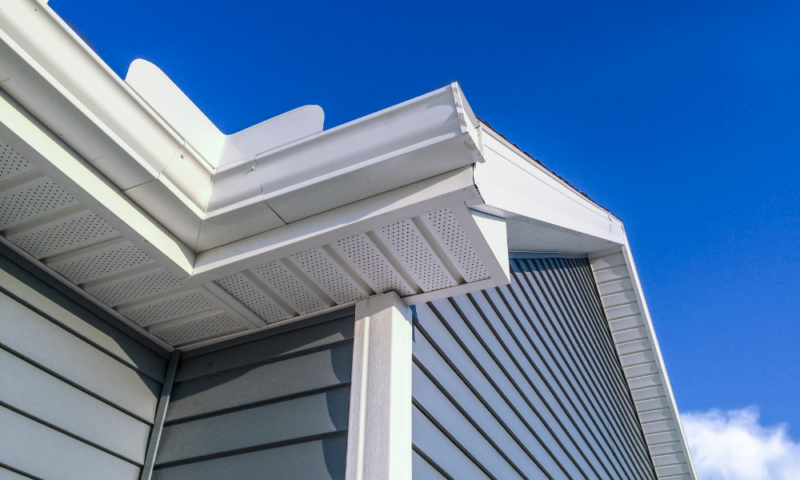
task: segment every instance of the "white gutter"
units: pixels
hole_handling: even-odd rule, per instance
[[[158,68],[145,62],[134,62],[125,83],[46,5],[34,0],[0,0],[0,73],[2,88],[186,245],[196,252],[224,245],[341,206],[481,161],[478,123],[456,83],[436,91],[328,131],[321,131],[323,114],[317,106],[304,107],[232,135],[224,136]]]

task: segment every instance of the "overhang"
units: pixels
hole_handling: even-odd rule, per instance
[[[113,73],[46,4],[32,0],[2,2],[0,19],[0,241],[44,267],[76,292],[168,348],[191,349],[351,305],[359,300],[394,290],[409,305],[507,284],[509,255],[550,253],[588,255],[596,267],[612,252],[626,252],[623,276],[606,285],[596,270],[608,318],[618,320],[613,300],[632,295],[627,308],[639,310],[642,354],[654,372],[628,377],[632,391],[654,396],[666,406],[659,413],[675,433],[670,445],[655,443],[650,446],[654,461],[672,461],[659,478],[693,476],[674,401],[620,221],[538,164],[476,118],[457,83],[352,122],[324,131],[322,110],[315,106],[302,107],[229,136],[221,133],[157,66],[139,60],[133,63],[125,82]],[[654,418],[649,409],[639,411],[643,426],[662,421]],[[622,348],[617,347],[622,363],[634,359]]]

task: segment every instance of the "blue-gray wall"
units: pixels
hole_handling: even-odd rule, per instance
[[[4,276],[0,286],[0,478],[16,478],[125,480],[138,478],[164,377],[167,362],[165,353],[85,300],[78,298],[68,289],[3,247],[0,251],[0,268]]]
[[[512,280],[509,286],[416,306],[413,379],[413,479],[496,479],[541,478],[560,479],[608,478],[653,479],[655,475],[614,348],[587,259],[580,258],[516,258],[511,260]]]
[[[353,339],[354,311],[349,309],[324,315],[209,348],[184,354],[179,364],[158,452],[153,478],[160,480],[280,479],[285,480],[344,479]]]

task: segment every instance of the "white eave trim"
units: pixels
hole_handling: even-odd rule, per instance
[[[481,161],[478,123],[457,83],[333,129],[321,132],[322,114],[320,107],[304,107],[230,136],[222,135],[158,68],[146,62],[134,62],[129,84],[121,80],[48,6],[32,0],[5,3],[0,13],[0,73],[5,91],[195,252],[213,248],[467,165]]]
[[[696,480],[696,474],[676,403],[653,324],[645,299],[626,235],[622,246],[589,253],[590,264],[594,273],[602,303],[611,328],[612,336],[632,394],[639,421],[645,435],[645,439],[659,479]]]
[[[475,165],[475,183],[485,203],[480,209],[485,212],[515,221],[538,222],[622,245],[624,241],[622,223],[606,210],[594,203],[558,177],[535,162],[486,125],[481,125],[484,163]]]

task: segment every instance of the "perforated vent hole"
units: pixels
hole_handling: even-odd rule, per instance
[[[320,302],[314,294],[304,285],[284,266],[278,262],[272,262],[264,266],[255,269],[254,273],[265,282],[267,286],[301,313],[308,313],[325,308],[326,306]]]
[[[412,271],[419,280],[421,288],[425,291],[434,291],[456,285],[433,251],[426,243],[419,232],[410,220],[406,220],[383,227],[380,231],[383,237],[390,247],[404,262]]]
[[[13,242],[37,258],[41,258],[75,249],[120,236],[117,232],[95,214],[91,212],[86,212],[78,215],[68,217],[62,222],[49,225],[8,238]]]
[[[257,315],[268,323],[279,321],[289,316],[282,310],[268,297],[257,289],[243,276],[239,274],[230,276],[215,281],[219,286],[236,298]]]
[[[337,241],[335,246],[340,255],[360,274],[370,279],[374,288],[380,293],[395,291],[402,296],[407,296],[415,293],[402,279],[371,243],[365,235],[360,234]]]
[[[77,284],[127,270],[154,262],[151,258],[134,245],[128,244],[122,244],[112,248],[103,250],[94,255],[82,257],[58,265],[53,268],[71,281]]]
[[[362,298],[364,295],[353,282],[333,261],[328,255],[319,249],[313,250],[294,255],[290,257],[295,264],[301,268],[304,272],[333,297],[338,304],[342,304]]]
[[[165,270],[161,269],[153,272],[114,282],[107,285],[101,285],[85,289],[90,293],[97,298],[108,305],[113,306],[154,295],[163,292],[176,288],[180,286],[171,274]]]
[[[489,274],[480,258],[474,250],[471,243],[464,232],[461,226],[449,208],[445,208],[426,215],[426,220],[436,236],[454,256],[466,281],[471,282],[488,278]]]
[[[121,312],[130,319],[141,326],[147,326],[171,319],[180,317],[199,312],[212,309],[215,305],[199,293],[192,292],[185,295],[168,299],[162,302],[146,305]]]
[[[4,229],[22,222],[34,219],[44,214],[70,205],[77,204],[73,197],[54,182],[46,178],[39,178],[21,186],[9,190],[0,194],[0,229]]]
[[[226,314],[222,313],[217,315],[169,328],[161,331],[152,332],[157,336],[169,344],[175,346],[197,341],[222,335],[228,333],[233,333],[244,329],[238,322]]]
[[[9,146],[5,144],[0,144],[0,181],[34,170],[33,166],[19,154]]]

